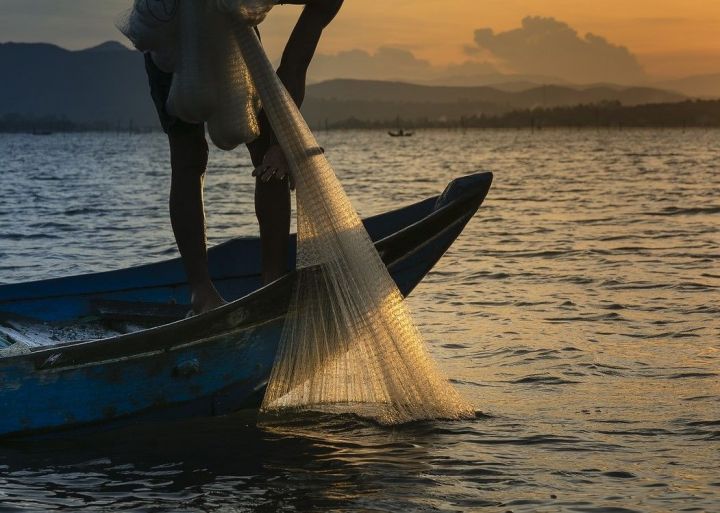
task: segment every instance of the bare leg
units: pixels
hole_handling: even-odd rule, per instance
[[[255,197],[255,207],[260,229],[262,258],[262,277],[265,284],[275,280],[287,272],[287,266],[289,246],[290,214],[290,192],[287,180],[270,180],[265,182],[258,178],[256,182]]]
[[[191,299],[194,312],[200,313],[217,307],[225,303],[211,282],[208,267],[205,227],[205,218],[203,200],[203,184],[208,154],[208,147],[203,134],[194,131],[186,133],[173,132],[169,135],[171,154],[172,176],[170,198],[170,213],[173,230],[186,272],[192,295]]]
[[[299,108],[302,104],[305,94],[306,73],[324,28],[330,23],[341,7],[343,0],[287,0],[283,3],[306,4],[285,48],[277,74]],[[267,181],[257,179],[255,198],[256,212],[260,227],[262,254],[263,281],[267,283],[287,273],[288,240],[290,220],[290,198],[287,179],[278,180],[273,178]],[[262,110],[259,116],[260,136],[248,145],[254,166],[269,165],[276,168],[282,167],[277,162],[267,163],[268,152],[277,142],[266,115]],[[287,169],[281,174],[287,176]]]

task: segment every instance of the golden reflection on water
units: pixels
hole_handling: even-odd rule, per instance
[[[116,440],[132,458],[114,452],[104,460],[111,443],[62,454],[98,474],[104,488],[73,480],[77,467],[63,466],[60,456],[42,457],[27,450],[15,459],[0,450],[0,490],[46,497],[75,491],[98,498],[97,490],[121,489],[117,501],[137,494],[137,508],[161,504],[171,509],[193,494],[210,507],[377,510],[586,511],[675,511],[684,508],[712,511],[718,504],[717,454],[720,413],[720,286],[719,183],[720,132],[696,130],[553,130],[541,131],[421,131],[401,142],[381,132],[322,132],[318,136],[360,215],[372,215],[440,192],[453,177],[485,169],[495,172],[494,186],[479,214],[408,302],[435,359],[466,396],[487,415],[468,422],[432,424],[391,430],[338,420],[321,435],[263,433],[239,427],[241,420],[221,419],[183,429],[186,438],[153,436],[135,452]],[[0,136],[0,150],[5,157],[4,182],[10,203],[0,203],[0,281],[18,281],[121,267],[169,257],[175,253],[165,205],[169,178],[163,136],[87,135],[30,138]],[[212,152],[206,194],[211,243],[255,232],[249,159],[242,153]],[[153,467],[176,464],[173,478],[153,476]],[[136,180],[119,180],[132,166]],[[20,474],[31,467],[33,477]],[[182,494],[171,483],[182,483]]]

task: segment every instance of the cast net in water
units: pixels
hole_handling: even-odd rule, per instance
[[[298,234],[296,278],[276,358],[261,409],[263,422],[271,422],[283,413],[309,411],[357,414],[387,425],[432,418],[463,418],[475,415],[472,407],[466,403],[434,364],[398,290],[324,154],[293,101],[275,73],[251,25],[256,22],[242,7],[253,4],[255,12],[265,13],[262,2],[179,0],[180,19],[173,30],[180,32],[174,83],[178,95],[169,102],[178,116],[189,121],[211,119],[210,127],[223,106],[234,105],[236,111],[251,112],[258,106],[252,96],[256,89],[295,178]],[[238,130],[244,137],[250,116],[233,117],[224,114],[218,139],[226,146],[223,134]],[[225,14],[224,21],[208,11],[214,9]],[[214,54],[212,59],[202,60],[206,53]],[[213,29],[208,39],[208,27]]]
[[[388,424],[435,418],[459,418],[473,415],[474,411],[438,370],[429,355],[399,291],[329,163],[292,99],[273,70],[253,30],[242,26],[237,33],[244,58],[261,97],[265,111],[295,176],[298,232],[296,281],[275,362],[262,406],[263,414],[282,413],[288,410],[312,410],[355,413]]]

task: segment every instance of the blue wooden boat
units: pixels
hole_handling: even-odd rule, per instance
[[[19,330],[26,325],[71,332],[74,327],[93,325],[116,335],[98,339],[65,341],[55,345],[35,348],[28,353],[0,358],[0,438],[36,435],[74,428],[97,428],[141,421],[219,415],[259,405],[271,369],[294,278],[294,273],[261,288],[258,239],[242,237],[217,246],[209,251],[211,274],[220,292],[233,302],[206,314],[184,319],[190,298],[179,259],[116,271],[0,286],[0,325]],[[491,173],[481,173],[453,180],[441,195],[363,221],[395,281],[404,295],[409,294],[452,244],[484,200],[492,181]]]

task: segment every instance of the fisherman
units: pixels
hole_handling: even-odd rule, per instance
[[[204,124],[190,124],[170,115],[165,108],[173,75],[161,71],[147,52],[144,57],[152,95],[162,127],[169,139],[172,173],[170,196],[170,214],[172,227],[191,290],[192,313],[202,313],[226,303],[212,283],[208,267],[203,190],[204,176],[208,160],[208,145],[206,141]],[[247,145],[254,168],[252,175],[256,178],[255,197],[255,209],[260,228],[263,283],[269,283],[286,273],[289,247],[291,174],[287,162],[265,114],[262,110],[258,116],[261,135]],[[333,20],[344,0],[280,0],[276,3],[305,5],[284,49],[277,74],[299,108],[304,99],[307,70],[312,59],[323,30]]]

